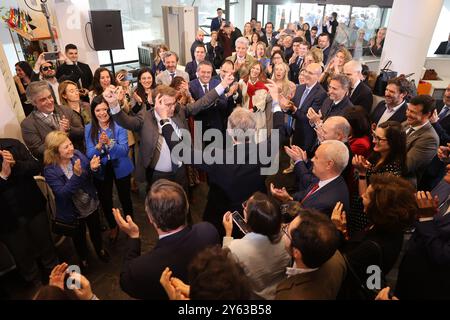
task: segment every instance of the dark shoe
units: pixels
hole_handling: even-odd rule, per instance
[[[110,261],[110,256],[108,252],[104,249],[101,249],[97,254],[99,258],[101,261],[106,263]]]

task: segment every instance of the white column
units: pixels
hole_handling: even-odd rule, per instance
[[[66,0],[64,1],[53,1],[49,3],[49,5],[51,12],[56,18],[58,37],[57,42],[62,52],[66,44],[73,43],[78,47],[79,61],[88,64],[93,72],[99,67],[98,53],[89,46],[88,41],[92,45],[92,39],[89,25],[85,28],[86,23],[90,21],[89,14],[90,7],[89,4],[89,0],[80,0],[72,1]],[[86,35],[85,29],[87,31],[87,38]]]
[[[392,60],[391,69],[396,71],[400,74],[405,74],[414,73],[413,78],[417,84],[422,75],[423,68],[434,30],[443,4],[443,0],[394,0],[388,26],[387,33],[381,58],[380,68],[384,67],[387,61]]]

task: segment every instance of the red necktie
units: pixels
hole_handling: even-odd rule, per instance
[[[307,194],[302,200],[301,203],[302,203],[308,198],[319,188],[319,184],[317,184],[319,183],[315,184]]]

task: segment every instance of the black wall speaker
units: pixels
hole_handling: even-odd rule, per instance
[[[93,43],[95,50],[109,50],[124,49],[123,35],[121,17],[120,10],[97,10],[93,11],[90,11],[91,26]]]

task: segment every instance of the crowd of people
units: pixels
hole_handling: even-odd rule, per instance
[[[77,46],[69,43],[57,61],[46,61],[42,53],[33,67],[22,61],[16,64],[18,88],[27,117],[21,124],[24,144],[14,139],[0,139],[0,196],[5,214],[0,229],[0,238],[10,250],[24,279],[41,287],[40,265],[49,276],[34,299],[96,299],[86,278],[67,273],[67,264],[59,264],[50,233],[55,232],[72,239],[82,273],[89,270],[86,230],[99,259],[108,264],[110,257],[107,247],[114,244],[121,230],[128,236],[120,278],[120,288],[134,299],[375,299],[376,293],[368,287],[369,267],[377,266],[383,279],[399,263],[398,280],[393,288],[398,299],[449,298],[450,234],[450,169],[449,163],[450,137],[450,84],[445,92],[443,103],[437,107],[430,95],[412,95],[409,81],[401,76],[388,81],[383,101],[376,105],[361,64],[348,49],[333,45],[337,24],[334,13],[320,34],[317,27],[289,25],[278,33],[269,21],[264,27],[255,19],[245,24],[242,31],[224,19],[220,7],[211,26],[211,41],[205,44],[203,32],[199,31],[191,48],[192,60],[180,69],[177,54],[164,45],[158,48],[153,67],[138,70],[136,88],[125,69],[114,74],[102,66],[93,73],[88,65],[78,61]],[[158,233],[158,241],[153,249],[142,248],[131,195],[141,182],[146,185],[145,209],[148,220]],[[209,188],[202,222],[193,224],[190,209],[193,186],[205,182]],[[56,213],[47,220],[46,201],[33,178],[37,175],[43,175],[55,198]],[[65,288],[62,281],[68,276],[77,278],[82,287]],[[107,220],[109,245],[102,239],[101,215]],[[290,175],[294,186],[283,185],[276,176]],[[277,165],[280,151],[290,159],[282,169]],[[120,209],[113,206],[113,185],[116,186]],[[376,37],[373,50],[381,48],[384,34]],[[389,299],[388,288],[381,291],[378,299]],[[412,236],[405,247],[405,232]]]

